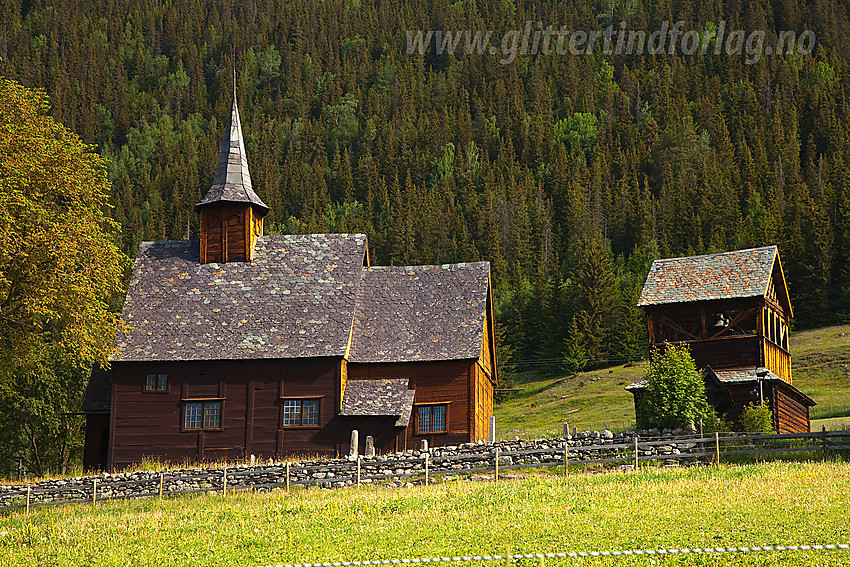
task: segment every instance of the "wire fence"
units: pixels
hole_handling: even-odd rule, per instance
[[[825,459],[828,455],[850,451],[850,430],[768,435],[716,434],[712,436],[666,436],[650,439],[633,438],[568,440],[558,439],[521,442],[521,446],[534,443],[531,448],[517,448],[506,442],[477,446],[476,450],[445,455],[437,448],[412,456],[405,454],[396,457],[366,458],[309,464],[293,463],[254,466],[238,465],[198,471],[154,471],[135,473],[125,480],[96,477],[62,480],[60,486],[26,485],[0,488],[1,510],[29,510],[35,507],[125,499],[159,497],[171,495],[254,490],[288,489],[299,486],[339,487],[386,481],[413,481],[427,485],[436,477],[467,475],[478,473],[492,474],[496,481],[505,470],[562,467],[565,474],[571,466],[592,465],[621,465],[625,468],[639,468],[642,463],[657,461],[672,465],[684,460],[720,463],[722,459],[785,454],[792,455],[804,453]]]
[[[769,545],[742,547],[676,548],[643,549],[572,552],[488,555],[373,560],[286,564],[272,565],[266,567],[353,567],[387,565],[429,564],[436,563],[506,562],[528,559],[541,561],[547,559],[594,558],[607,557],[654,556],[671,556],[701,554],[722,554],[768,552],[819,551],[850,551],[850,544],[804,544],[802,545]]]

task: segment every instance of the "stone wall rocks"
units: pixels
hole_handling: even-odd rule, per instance
[[[453,479],[457,474],[493,468],[498,447],[500,467],[531,465],[560,465],[564,459],[564,443],[568,445],[570,463],[617,458],[627,463],[634,455],[634,439],[637,434],[641,443],[638,455],[647,457],[656,456],[662,459],[699,452],[703,449],[690,436],[674,438],[672,432],[655,430],[617,433],[606,430],[601,432],[579,432],[566,438],[467,443],[456,446],[434,447],[428,452],[430,478]],[[31,505],[92,500],[94,487],[97,480],[97,500],[129,498],[158,495],[161,487],[163,495],[197,492],[221,491],[224,485],[224,467],[206,467],[194,469],[167,469],[160,471],[141,471],[40,481],[29,485],[0,485],[0,507],[25,506],[29,486]],[[227,490],[247,489],[266,490],[287,486],[287,467],[289,484],[337,488],[356,484],[358,459],[348,455],[346,458],[305,461],[259,465],[240,464],[227,466]],[[361,483],[382,483],[392,486],[403,486],[424,481],[426,451],[409,450],[391,455],[368,455],[359,457]],[[622,465],[619,469],[628,470],[629,465]]]

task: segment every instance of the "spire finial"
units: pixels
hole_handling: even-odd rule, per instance
[[[246,152],[236,98],[236,82],[237,78],[235,60],[236,52],[234,46],[233,87],[234,97],[229,118],[226,124],[215,172],[213,183],[200,203],[196,204],[196,211],[200,207],[214,203],[225,202],[236,202],[249,203],[258,208],[258,215],[263,216],[268,212],[268,208],[256,194],[253,189],[249,172]]]

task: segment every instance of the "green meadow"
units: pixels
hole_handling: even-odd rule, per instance
[[[633,397],[624,387],[642,378],[644,370],[642,362],[627,366],[623,365],[570,375],[555,371],[548,373],[524,373],[517,376],[517,387],[524,389],[494,407],[497,420],[497,436],[501,438],[536,438],[561,435],[564,421],[583,430],[599,430],[606,428],[616,431],[634,427],[635,419]],[[850,324],[802,331],[792,335],[791,340],[793,382],[796,387],[816,401],[818,405],[812,411],[812,430],[850,428]]]
[[[0,565],[182,566],[209,565],[241,566],[486,554],[621,550],[631,549],[848,543],[850,539],[850,463],[829,462],[769,463],[664,469],[648,468],[630,472],[543,474],[503,481],[453,481],[435,485],[404,488],[361,487],[332,491],[318,489],[253,493],[220,494],[62,506],[0,515]],[[545,560],[542,565],[850,565],[850,551],[800,551],[723,555],[693,555],[665,558]],[[520,567],[535,567],[539,562],[519,561]]]

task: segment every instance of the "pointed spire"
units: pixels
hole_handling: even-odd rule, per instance
[[[232,109],[225,131],[216,168],[214,180],[212,185],[200,203],[195,206],[196,211],[202,206],[218,202],[242,202],[254,205],[262,210],[262,215],[266,214],[269,209],[253,190],[248,166],[236,96],[236,77],[234,68],[234,89]]]

